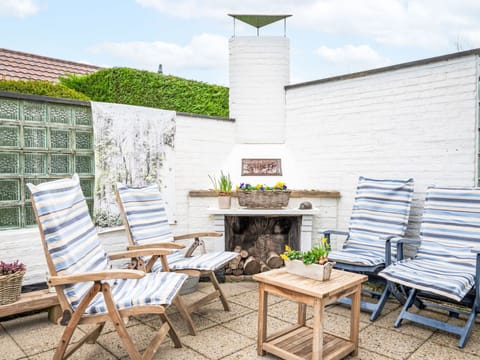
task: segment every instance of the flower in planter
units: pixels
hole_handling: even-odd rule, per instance
[[[10,263],[6,263],[2,261],[0,261],[0,275],[8,275],[23,271],[27,270],[26,269],[25,265],[17,260],[15,261]]]
[[[275,185],[271,186],[268,186],[264,184],[259,184],[253,185],[246,183],[239,183],[241,184],[236,186],[237,191],[241,190],[242,191],[253,191],[257,190],[262,191],[283,190],[287,190],[287,186],[286,186],[285,182],[278,181]]]
[[[320,243],[314,247],[310,250],[304,252],[296,250],[292,250],[287,244],[285,247],[285,252],[279,256],[285,261],[296,260],[301,260],[305,265],[312,264],[324,264],[328,262],[328,255],[331,249],[330,245],[326,237],[323,237]]]

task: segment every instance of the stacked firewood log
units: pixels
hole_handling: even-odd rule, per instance
[[[279,242],[275,240],[276,235],[261,235],[253,245],[245,248],[239,245],[236,246],[233,251],[238,253],[237,257],[236,257],[228,263],[225,269],[225,274],[238,276],[243,275],[250,275],[282,267],[284,263],[279,254],[282,252],[283,246],[283,242]]]

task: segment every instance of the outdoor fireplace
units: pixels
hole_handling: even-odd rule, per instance
[[[216,247],[216,251],[225,250],[238,252],[239,256],[231,262],[225,271],[227,275],[248,275],[274,268],[280,267],[284,264],[279,255],[284,251],[284,247],[288,244],[291,248],[304,251],[311,248],[312,240],[312,229],[314,215],[318,213],[318,209],[253,209],[237,208],[225,209],[209,208],[208,212],[213,215],[213,229],[224,234],[223,248]]]
[[[236,275],[251,275],[263,271],[283,266],[283,262],[279,255],[284,251],[285,245],[289,245],[292,249],[298,249],[300,244],[300,234],[301,216],[266,216],[262,217],[254,216],[225,216],[225,246],[226,250],[239,252],[239,256],[227,266],[226,273]]]

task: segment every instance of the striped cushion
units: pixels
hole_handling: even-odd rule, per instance
[[[422,289],[426,286],[427,290],[459,301],[465,296],[474,284],[473,280],[475,275],[476,256],[470,249],[480,246],[480,188],[453,188],[429,187],[427,192],[420,233],[421,243],[415,259],[388,268],[380,273],[384,277],[394,282],[404,283],[410,287]],[[429,289],[428,283],[433,284]]]
[[[409,215],[413,193],[413,187],[414,183],[413,179],[403,180],[378,180],[361,177],[360,176],[349,228],[349,237],[344,246],[345,250],[352,254],[356,253],[361,254],[366,254],[370,253],[375,257],[382,258],[384,263],[385,241],[380,238],[389,235],[400,236],[404,236],[407,228]],[[347,255],[346,260],[355,258]],[[360,259],[354,263],[364,263]]]
[[[110,268],[108,256],[99,241],[96,230],[91,220],[86,203],[81,190],[78,175],[75,174],[71,179],[64,179],[36,185],[28,184],[38,214],[41,230],[44,234],[48,251],[58,275],[63,275],[97,271],[104,271]],[[162,273],[160,274],[148,274],[142,278],[111,281],[112,293],[117,309],[124,309],[138,305],[169,305],[188,276],[184,274]],[[84,282],[75,284],[64,286],[64,292],[73,309],[77,309],[79,303],[92,286],[93,282]],[[85,314],[90,315],[108,312],[102,294],[98,294],[86,309]]]
[[[44,234],[48,251],[58,275],[64,275],[95,271],[103,271],[110,267],[108,257],[98,238],[96,230],[90,218],[88,208],[80,187],[78,175],[74,175],[71,179],[63,179],[45,183],[39,185],[27,184],[34,200],[40,224],[39,225]],[[91,283],[87,282],[64,286],[64,293],[74,309],[91,287]]]
[[[172,270],[191,269],[206,271],[214,271],[218,269],[237,256],[239,253],[223,251],[225,252],[211,252],[199,255],[186,258],[181,253],[181,258],[179,257],[174,260],[169,260],[169,265]],[[161,264],[158,260],[152,270],[152,271],[156,271],[161,270]]]
[[[455,264],[448,264],[448,272],[445,268],[446,264],[424,259],[414,259],[416,260],[407,259],[393,264],[380,272],[379,275],[390,281],[407,286],[408,287],[426,291],[450,298],[456,301],[461,301],[473,286],[475,281],[475,274],[468,266]]]
[[[144,188],[130,188],[123,184],[117,183],[119,197],[124,208],[127,221],[126,226],[129,227],[134,241],[136,245],[147,244],[169,241],[173,241],[173,235],[169,228],[164,204],[161,194],[155,184]],[[231,260],[239,254],[231,252],[213,252],[186,258],[181,252],[167,256],[169,265],[172,270],[186,269],[205,270],[216,270]],[[161,264],[158,260],[151,271],[160,271],[162,268]]]
[[[385,258],[384,254],[377,252],[355,249],[346,248],[339,251],[331,251],[328,256],[329,260],[339,263],[366,266],[375,266],[380,265],[385,263]]]
[[[148,244],[162,242],[170,242],[174,240],[173,235],[169,227],[165,206],[157,185],[153,185],[142,188],[130,188],[123,184],[117,182],[117,187],[119,196],[125,211],[125,215],[134,241],[136,245]]]
[[[112,294],[116,308],[120,310],[129,308],[133,306],[146,305],[170,305],[177,293],[188,276],[185,274],[159,272],[157,273],[148,273],[145,277],[138,279],[128,279],[120,281],[111,282],[112,290]],[[85,312],[88,315],[93,315],[106,313],[107,309],[102,294],[98,294],[93,300]]]

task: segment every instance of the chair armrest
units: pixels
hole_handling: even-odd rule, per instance
[[[386,263],[386,265],[392,264],[391,263],[391,252],[390,248],[392,240],[396,242],[397,250],[397,261],[405,259],[404,258],[404,244],[411,245],[420,245],[422,240],[418,239],[406,238],[391,236],[390,236],[386,238],[386,257],[388,253],[389,250],[390,252],[390,258],[389,256],[390,262]]]
[[[166,242],[162,243],[145,244],[141,245],[129,245],[127,246],[127,250],[133,250],[150,249],[154,248],[165,249],[181,249],[185,248],[185,245],[171,242]]]
[[[397,240],[397,243],[411,245],[419,245],[421,244],[421,240],[420,239],[404,238],[399,238],[395,240]]]
[[[319,230],[318,233],[334,235],[343,235],[348,236],[349,234],[349,232],[348,231],[334,230]]]
[[[480,248],[475,248],[471,249],[471,252],[478,254],[480,254]]]
[[[196,233],[193,233],[180,235],[174,236],[174,240],[178,240],[191,239],[203,237],[219,237],[223,236],[223,234],[219,232],[200,232]]]
[[[130,250],[122,252],[118,252],[109,254],[110,259],[113,260],[136,257],[145,256],[151,256],[158,255],[156,256],[168,255],[172,253],[172,251],[168,249],[165,249],[156,247],[154,248],[140,249]]]
[[[115,279],[137,279],[141,278],[145,276],[145,272],[136,270],[122,269],[111,269],[113,270],[108,270],[96,272],[78,273],[79,274],[60,276],[51,276],[47,281],[50,286],[64,285],[68,284],[91,281],[95,281]]]

